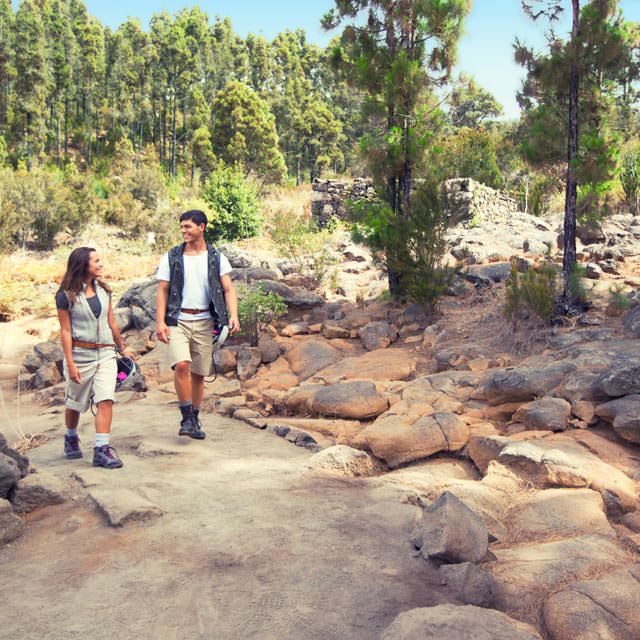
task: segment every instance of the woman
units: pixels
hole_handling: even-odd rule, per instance
[[[103,266],[96,251],[88,246],[74,249],[68,259],[67,268],[56,296],[56,304],[60,323],[64,356],[64,373],[66,382],[65,399],[65,416],[66,430],[64,449],[66,457],[71,459],[82,457],[77,431],[80,412],[85,412],[93,401],[97,407],[95,420],[96,436],[93,460],[93,465],[108,468],[117,468],[123,465],[109,441],[117,372],[116,351],[135,360],[132,354],[124,352],[124,344],[113,313],[110,288],[100,278]]]

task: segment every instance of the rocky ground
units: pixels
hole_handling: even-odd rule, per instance
[[[483,638],[622,639],[640,637],[640,513],[637,506],[640,483],[640,305],[616,316],[607,290],[618,283],[635,296],[640,284],[640,227],[631,216],[616,216],[600,230],[580,230],[579,257],[594,285],[591,308],[548,329],[531,319],[515,329],[501,317],[505,280],[514,257],[521,268],[540,259],[549,242],[556,244],[560,219],[541,220],[520,214],[506,221],[486,220],[451,230],[451,253],[469,264],[433,320],[416,307],[397,307],[375,299],[386,283],[366,252],[346,242],[335,248],[341,259],[341,291],[327,300],[298,286],[287,262],[226,247],[239,283],[260,284],[284,297],[290,310],[254,348],[235,340],[216,355],[218,378],[207,386],[204,425],[209,437],[202,443],[176,438],[177,411],[163,346],[152,339],[154,282],[141,281],[121,298],[117,315],[129,346],[139,352],[144,381],[118,394],[113,441],[126,463],[123,469],[109,472],[90,468],[91,423],[87,415],[80,426],[87,458],[73,463],[62,458],[60,351],[55,340],[42,342],[49,327],[14,326],[1,363],[6,438],[11,442],[19,435],[33,435],[27,461],[1,443],[0,468],[3,599],[10,616],[0,638],[126,635],[219,638]]]

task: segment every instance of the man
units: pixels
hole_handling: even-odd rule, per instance
[[[174,371],[174,381],[182,418],[180,424],[179,435],[203,440],[205,436],[199,417],[199,411],[204,389],[204,379],[210,372],[213,345],[212,338],[214,329],[228,325],[230,335],[236,333],[239,328],[237,296],[229,274],[232,269],[226,257],[205,241],[204,232],[207,225],[207,218],[201,210],[190,210],[180,215],[180,226],[184,243],[173,248],[162,257],[157,274],[159,283],[156,304],[158,339],[169,344],[171,366]]]

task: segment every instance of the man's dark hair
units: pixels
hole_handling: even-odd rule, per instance
[[[206,216],[204,212],[200,210],[189,210],[182,214],[179,219],[180,222],[187,220],[190,220],[199,226],[199,225],[204,224],[206,229],[208,221]]]

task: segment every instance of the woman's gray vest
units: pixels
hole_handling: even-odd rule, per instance
[[[101,305],[100,315],[97,319],[87,301],[84,293],[86,284],[78,295],[70,311],[71,334],[73,339],[96,344],[113,344],[114,340],[113,335],[108,323],[108,315],[110,295],[94,280],[94,288]],[[96,350],[82,347],[73,347],[74,360],[82,361],[105,357],[102,352],[108,351],[115,356],[114,348]]]
[[[183,255],[185,244],[183,244],[172,248],[168,253],[170,275],[169,288],[165,321],[168,326],[177,326],[181,306],[184,281],[184,264]],[[219,272],[219,256],[215,248],[207,243],[208,263],[208,277],[210,296],[209,309],[213,317],[217,316],[219,325],[228,325],[228,315]]]

